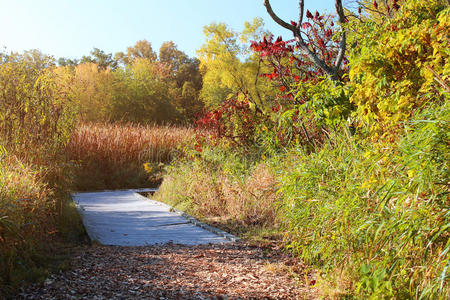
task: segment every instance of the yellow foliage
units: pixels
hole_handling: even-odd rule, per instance
[[[244,101],[244,95],[248,93],[245,99],[252,99],[259,108],[263,111],[268,97],[273,96],[273,88],[263,80],[259,80],[259,75],[265,72],[267,67],[260,63],[259,58],[255,53],[250,52],[248,44],[248,40],[257,40],[269,34],[263,30],[263,23],[261,19],[256,18],[251,23],[246,21],[244,30],[240,33],[235,32],[229,28],[223,23],[213,23],[204,27],[204,32],[207,39],[206,43],[197,51],[201,64],[201,69],[203,73],[203,87],[200,94],[200,97],[207,107],[211,108],[217,106],[227,99],[239,93]]]
[[[111,109],[112,101],[114,94],[114,82],[115,80],[113,75],[109,69],[99,69],[97,64],[93,63],[85,63],[76,66],[73,72],[73,76],[74,76],[72,88],[73,96],[77,104],[79,105],[81,118],[86,121],[96,121],[109,119],[109,113]]]
[[[450,26],[450,8],[441,0],[425,1],[412,0],[405,3],[399,12],[394,18],[383,24],[367,22],[366,30],[356,37],[359,45],[350,54],[351,67],[350,76],[351,84],[356,88],[350,100],[357,105],[357,113],[358,118],[368,124],[371,130],[387,137],[397,133],[397,128],[413,114],[431,101],[435,101],[444,98],[444,93],[448,93],[450,70],[449,55],[450,51],[448,33]]]

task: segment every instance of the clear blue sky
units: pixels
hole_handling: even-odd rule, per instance
[[[157,52],[162,42],[171,40],[177,44],[179,49],[191,56],[195,56],[195,51],[204,43],[203,26],[215,21],[228,23],[234,30],[241,30],[244,22],[260,16],[265,20],[266,28],[275,34],[290,37],[289,32],[282,29],[270,19],[265,10],[262,0],[0,0],[0,47],[6,47],[7,51],[21,51],[31,49],[38,49],[45,53],[58,57],[78,58],[88,54],[95,47],[110,53],[125,51],[128,46],[134,45],[136,41],[143,39],[150,41]],[[271,0],[272,6],[279,16],[288,21],[298,18],[298,0]],[[312,11],[317,9],[321,12],[333,12],[333,0],[306,0],[305,6]]]

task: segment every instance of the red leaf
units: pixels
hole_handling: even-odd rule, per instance
[[[307,10],[306,14],[307,18],[308,18],[312,19],[313,17],[313,16],[309,10]]]
[[[289,22],[294,26],[296,27],[297,25],[297,23],[293,21]]]
[[[313,26],[308,22],[306,22],[302,24],[302,28],[305,29],[311,28]]]
[[[285,86],[280,86],[280,91],[283,92],[286,90]]]
[[[323,39],[319,39],[318,42],[318,43],[321,48],[325,48],[325,45]]]
[[[378,9],[378,3],[374,0],[373,3],[375,9]]]

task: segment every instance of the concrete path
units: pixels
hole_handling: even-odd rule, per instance
[[[171,211],[170,206],[160,202],[149,199],[139,194],[134,190],[74,193],[72,196],[80,214],[87,232],[91,239],[105,245],[132,246],[139,246],[161,244],[172,242],[176,244],[195,245],[213,243],[226,243],[230,240],[197,226],[176,212]]]

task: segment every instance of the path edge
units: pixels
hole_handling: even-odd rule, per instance
[[[202,222],[201,222],[194,217],[190,216],[190,215],[171,206],[166,203],[161,202],[159,202],[164,204],[169,207],[169,210],[185,218],[188,222],[213,233],[226,239],[232,242],[237,242],[241,241],[241,239],[229,233],[209,225]],[[157,201],[142,195],[137,192],[134,192],[140,196],[152,201]]]

